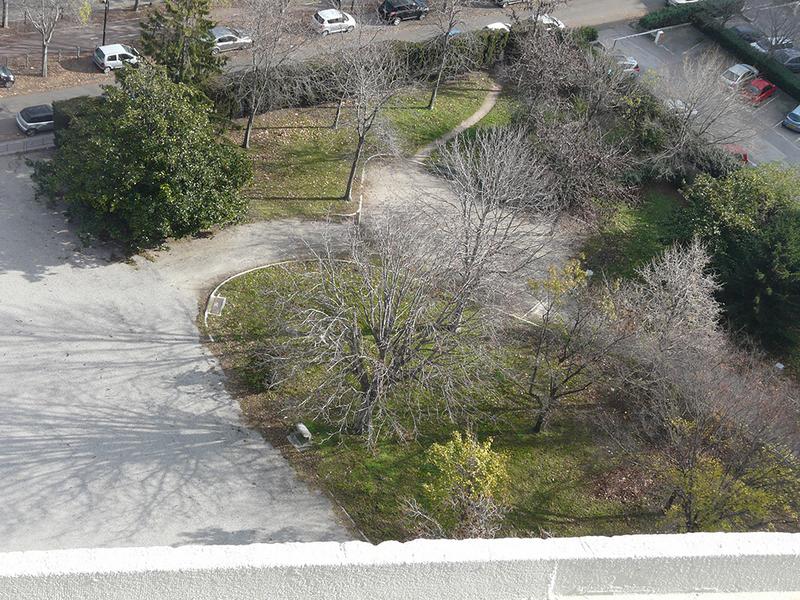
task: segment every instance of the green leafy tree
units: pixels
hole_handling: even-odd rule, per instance
[[[37,163],[34,176],[39,193],[53,199],[62,198],[69,204],[71,213],[81,219],[85,227],[95,234],[122,242],[133,248],[152,247],[167,238],[188,235],[215,224],[230,222],[242,213],[247,203],[238,192],[251,176],[251,167],[246,156],[232,144],[219,142],[209,119],[211,107],[200,93],[185,85],[171,82],[163,68],[144,65],[137,69],[127,69],[119,76],[119,86],[106,86],[101,101],[87,103],[84,110],[70,116],[69,125],[56,133],[57,151],[53,161]]]
[[[209,18],[210,0],[166,0],[163,8],[154,12],[141,26],[141,40],[144,53],[160,64],[166,67],[172,81],[196,85],[203,83],[211,76],[221,73],[225,60],[213,52],[213,43],[208,31],[215,25]]]
[[[477,537],[493,537],[499,530],[507,510],[509,480],[507,456],[493,450],[491,438],[481,443],[474,435],[454,432],[450,440],[443,444],[433,443],[426,453],[426,462],[431,472],[423,487],[423,504],[413,500],[406,502],[405,510],[417,534],[427,537],[450,537],[459,539]]]
[[[686,193],[693,213],[692,228],[707,244],[713,257],[713,265],[723,285],[720,295],[729,316],[735,324],[744,327],[770,349],[778,350],[797,345],[800,319],[800,174],[797,170],[769,164],[755,168],[741,169],[722,179],[701,175]]]

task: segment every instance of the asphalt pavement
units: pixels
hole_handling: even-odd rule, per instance
[[[691,68],[693,60],[708,52],[714,52],[726,59],[725,66],[733,65],[739,62],[735,57],[726,52],[696,29],[690,26],[666,30],[658,45],[651,35],[630,37],[637,32],[624,24],[618,25],[600,30],[600,38],[606,46],[632,57],[639,62],[642,78],[649,75],[674,76],[685,68]],[[777,161],[789,164],[800,164],[800,135],[781,127],[784,116],[797,105],[797,101],[780,90],[772,98],[755,107],[744,103],[736,110],[746,135],[740,144],[748,151],[749,159],[756,163]],[[710,81],[708,85],[721,85],[716,81]]]

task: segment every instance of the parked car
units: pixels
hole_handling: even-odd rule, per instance
[[[725,71],[721,76],[723,82],[730,87],[738,87],[747,83],[756,78],[759,73],[756,68],[746,64],[741,63],[732,66]]]
[[[773,55],[773,58],[782,65],[794,73],[800,73],[800,50],[789,48],[776,51]]]
[[[728,145],[723,145],[723,149],[732,156],[740,161],[746,165],[755,166],[755,164],[750,161],[747,149],[739,145],[735,144],[726,144]]]
[[[799,105],[786,115],[782,123],[784,127],[796,132],[800,133],[800,105]]]
[[[208,32],[213,41],[212,54],[229,51],[244,49],[252,47],[253,43],[253,39],[236,29],[223,26],[215,26]]]
[[[54,125],[53,109],[51,105],[38,105],[22,109],[16,116],[16,121],[18,126],[22,132],[29,136],[35,135],[37,133],[52,130]]]
[[[767,36],[762,31],[751,25],[747,24],[732,26],[730,30],[743,40],[750,43],[755,42]]]
[[[378,6],[378,14],[380,19],[385,22],[394,25],[399,25],[401,21],[412,19],[422,19],[426,17],[429,10],[426,0],[385,0]]]
[[[96,48],[93,56],[93,60],[97,67],[105,73],[109,73],[111,70],[121,68],[127,64],[135,65],[139,62],[140,56],[137,50],[130,46],[122,44],[111,44]]]
[[[314,14],[312,20],[312,25],[317,32],[324,36],[334,33],[344,33],[352,31],[356,25],[355,19],[347,13],[334,9],[325,9]]]
[[[683,100],[675,98],[672,98],[665,100],[664,104],[669,112],[677,116],[686,117],[694,117],[698,115],[698,111],[693,107],[689,105]]]
[[[640,71],[640,67],[636,59],[622,54],[611,54],[610,58],[622,71],[629,74],[634,77],[639,75]]]
[[[669,6],[680,6],[688,4],[692,4],[697,2],[700,0],[667,0],[666,4]]]
[[[756,51],[763,53],[771,53],[777,50],[793,47],[793,41],[787,37],[764,37],[750,44]]]
[[[511,24],[502,22],[496,22],[488,24],[484,27],[485,30],[500,31],[510,32],[511,28]]]
[[[749,102],[755,104],[759,104],[774,95],[778,87],[767,80],[762,78],[756,78],[744,87],[742,93],[745,99]]]
[[[0,66],[0,87],[8,88],[12,87],[15,81],[15,77],[12,72],[8,67],[4,66]]]
[[[542,14],[537,17],[537,22],[544,26],[545,30],[549,31],[558,30],[564,30],[566,27],[562,21],[555,17],[550,16],[546,14]]]

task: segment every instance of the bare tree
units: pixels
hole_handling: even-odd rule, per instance
[[[462,13],[465,7],[464,0],[436,0],[431,7],[431,11],[438,30],[436,45],[438,46],[439,60],[433,80],[433,87],[427,108],[433,110],[438,93],[451,53],[452,42],[457,25],[462,22]]]
[[[758,21],[763,26],[766,39],[758,41],[763,48],[768,54],[772,54],[777,50],[784,46],[786,42],[790,43],[800,37],[800,20],[795,16],[790,16],[778,7],[765,10],[766,15]]]
[[[602,296],[597,294],[590,285],[588,274],[574,259],[561,268],[551,267],[549,275],[546,279],[534,282],[534,293],[537,303],[529,313],[532,319],[513,320],[502,333],[504,338],[518,338],[518,342],[523,348],[524,364],[500,367],[500,384],[510,402],[509,410],[530,416],[534,434],[546,430],[553,416],[567,398],[578,396],[602,380],[600,366],[608,354],[626,339],[627,332],[609,330],[612,317],[603,305]]]
[[[534,31],[543,30],[549,28],[549,25],[544,17],[548,17],[559,8],[567,5],[568,0],[524,0],[516,6],[522,7],[523,15],[518,14],[516,10],[513,10],[512,17],[516,22],[523,22],[525,14],[531,27]],[[501,7],[505,7],[501,2]]]
[[[312,275],[317,282],[308,296],[311,308],[300,312],[300,338],[303,342],[306,359],[325,368],[324,382],[318,390],[300,401],[300,407],[336,425],[338,429],[364,436],[372,444],[383,427],[400,434],[415,430],[415,421],[424,415],[453,416],[460,410],[459,383],[469,372],[469,345],[477,345],[476,332],[480,311],[471,312],[468,319],[461,318],[456,309],[462,304],[457,296],[442,291],[439,284],[447,267],[447,255],[426,231],[411,220],[393,218],[377,225],[373,231],[358,226],[351,230],[350,248],[345,261],[339,260],[330,247],[316,258],[319,272]],[[457,330],[452,324],[458,318],[462,326]]]
[[[357,139],[356,146],[346,186],[345,198],[351,199],[356,172],[366,140],[380,116],[383,109],[407,82],[407,69],[392,44],[376,41],[359,28],[351,44],[342,47],[334,55],[338,67],[345,75],[342,80],[343,92],[341,99],[350,105],[353,113],[353,125]]]
[[[42,52],[42,60],[41,77],[47,77],[48,71],[48,48],[57,24],[63,19],[72,19],[86,23],[91,13],[91,7],[86,0],[21,0],[21,4],[25,17],[41,36]]]
[[[448,281],[464,304],[458,310],[463,310],[469,302],[488,302],[493,305],[498,299],[507,304],[513,294],[514,283],[519,283],[544,252],[545,245],[551,239],[553,216],[558,212],[551,189],[551,177],[534,152],[523,127],[511,127],[481,129],[473,135],[462,136],[441,148],[432,164],[433,170],[449,182],[452,193],[428,199],[421,213],[432,217],[429,227],[436,232],[442,246],[452,248],[453,264]]]
[[[2,13],[1,26],[4,28],[8,28],[9,24],[9,0],[2,0]]]
[[[796,417],[790,413],[792,393],[788,387],[758,359],[731,346],[719,325],[721,309],[714,296],[719,286],[708,272],[709,256],[697,241],[684,248],[673,248],[639,271],[639,281],[624,284],[608,296],[616,314],[615,328],[628,334],[627,342],[615,350],[616,358],[607,362],[624,411],[610,430],[634,463],[658,476],[664,491],[664,510],[685,530],[692,531],[720,527],[758,527],[783,516],[787,507],[796,502],[800,470]]]
[[[736,144],[748,139],[753,133],[741,116],[742,100],[738,91],[725,86],[709,86],[708,82],[725,70],[728,61],[721,55],[712,51],[697,58],[687,58],[664,75],[651,78],[647,82],[653,94],[662,99],[668,116],[665,142],[660,150],[645,159],[657,173],[672,173],[687,156],[693,154],[698,146]]]
[[[255,116],[267,110],[278,101],[280,93],[286,86],[281,86],[279,69],[296,49],[287,43],[286,39],[296,26],[294,18],[289,14],[289,0],[245,0],[246,27],[253,40],[250,65],[234,75],[247,118],[242,147],[249,148]]]

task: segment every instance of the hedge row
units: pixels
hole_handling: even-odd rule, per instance
[[[639,27],[645,31],[665,27],[691,22],[696,16],[715,17],[726,15],[730,15],[734,12],[740,12],[743,6],[743,0],[702,0],[696,3],[673,6],[669,6],[649,13],[639,19]]]
[[[273,75],[274,85],[271,89],[272,98],[270,104],[272,109],[312,106],[337,101],[336,90],[330,83],[341,76],[338,65],[330,61],[308,61],[283,65]],[[483,30],[459,35],[450,41],[450,59],[445,73],[445,77],[453,77],[472,70],[489,70],[502,60],[511,36],[508,32]],[[395,48],[406,66],[406,75],[410,80],[425,81],[434,76],[442,55],[441,37],[421,42],[393,42]],[[224,118],[239,118],[247,112],[238,95],[236,83],[225,77],[221,77],[207,85],[203,91],[211,98],[217,113]]]
[[[769,55],[755,50],[749,43],[742,39],[733,31],[721,27],[708,18],[697,16],[694,21],[697,27],[744,63],[754,66],[769,80],[800,102],[800,76],[791,72]]]

